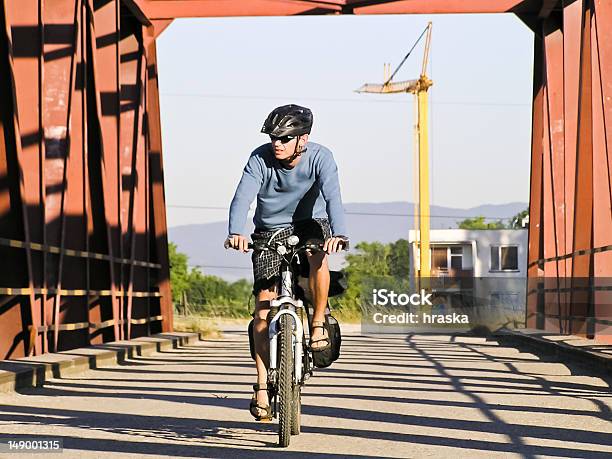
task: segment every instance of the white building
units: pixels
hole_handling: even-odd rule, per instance
[[[435,295],[437,308],[448,311],[469,309],[473,320],[490,329],[496,329],[502,326],[515,327],[524,322],[526,290],[528,234],[526,229],[476,230],[447,229],[447,230],[430,230],[431,270],[431,288]],[[415,240],[415,230],[409,232],[410,268],[411,289],[415,287],[415,275],[420,264],[419,250]]]
[[[431,277],[445,276],[454,277],[527,277],[527,259],[528,233],[526,229],[473,230],[454,229],[430,230],[431,264]],[[409,235],[411,270],[411,277],[420,264],[419,252],[415,242],[415,230],[410,230]]]

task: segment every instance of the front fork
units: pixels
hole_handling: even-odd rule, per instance
[[[302,377],[303,355],[303,340],[304,332],[302,323],[296,312],[287,308],[288,309],[280,309],[276,315],[272,319],[268,327],[270,344],[270,358],[269,362],[270,368],[270,375],[275,377],[278,371],[277,364],[278,340],[278,335],[280,331],[280,319],[282,315],[287,314],[291,315],[294,323],[294,327],[292,331],[292,341],[294,352],[294,384],[300,384]],[[297,300],[296,308],[303,307],[301,300]],[[271,304],[272,307],[288,302],[284,300],[278,304]],[[277,303],[274,299],[272,303]],[[296,300],[291,300],[292,304]]]

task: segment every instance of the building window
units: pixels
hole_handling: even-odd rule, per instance
[[[447,247],[432,247],[432,269],[447,270],[448,268],[448,257],[447,253],[448,249]]]
[[[454,247],[450,247],[450,262],[451,268],[457,270],[461,270],[462,268],[462,262],[463,248],[460,246],[456,246]]]
[[[432,247],[432,269],[436,269],[444,271],[448,270],[450,265],[450,269],[458,270],[462,270],[462,264],[463,248],[460,246],[453,246],[449,247]]]
[[[512,271],[518,270],[518,246],[491,246],[491,271],[503,271],[507,270]]]

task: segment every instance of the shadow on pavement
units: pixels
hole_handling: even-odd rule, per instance
[[[301,432],[328,436],[330,446],[340,439],[358,438],[399,442],[408,448],[400,453],[410,455],[410,445],[435,445],[482,452],[518,453],[526,457],[546,456],[563,457],[609,457],[612,434],[588,430],[587,418],[606,421],[611,419],[610,406],[601,399],[611,396],[609,384],[590,384],[581,379],[574,381],[554,381],[535,371],[520,371],[519,364],[545,363],[533,354],[490,355],[487,350],[501,348],[490,342],[467,343],[455,340],[437,341],[417,335],[399,337],[346,337],[342,358],[332,367],[319,372],[307,383],[302,411],[306,419]],[[189,457],[265,457],[273,447],[276,455],[298,457],[349,457],[331,453],[299,453],[276,449],[276,424],[186,418],[6,405],[0,405],[0,421],[25,426],[61,426],[126,435],[126,440],[64,437],[64,448],[88,451],[107,451]],[[240,369],[253,367],[244,341],[215,341],[205,347],[189,346],[159,353],[150,357],[133,357],[120,366],[97,369],[94,378],[56,379],[37,389],[29,389],[21,394],[54,397],[89,397],[120,400],[125,399],[154,400],[200,407],[219,407],[232,410],[246,410],[251,392],[249,384],[232,379]],[[527,412],[537,416],[585,416],[585,429],[505,422],[501,413]],[[546,406],[545,397],[570,397],[583,399],[594,405],[594,411]],[[496,395],[534,397],[531,405],[523,399],[520,406],[487,402]],[[453,418],[445,414],[455,408],[479,410],[478,420]],[[431,406],[439,416],[421,416],[409,413],[407,405]],[[393,403],[395,412],[360,408],[365,402]],[[307,421],[323,418],[350,420],[351,427],[311,423]],[[462,400],[428,399],[422,393],[463,394]],[[179,379],[186,373],[172,368],[178,364],[191,365],[190,375],[201,375],[202,380]],[[469,438],[473,432],[503,436],[506,441],[488,441]],[[395,432],[392,425],[421,429],[430,427],[432,434]],[[129,379],[129,373],[149,375],[148,380]],[[309,397],[319,397],[330,403],[308,404]],[[566,442],[565,446],[548,446],[548,440]],[[341,400],[350,401],[350,407],[333,405]],[[561,375],[568,378],[574,373],[567,371]],[[385,396],[385,391],[401,392]],[[0,438],[19,438],[11,434]],[[457,430],[465,433],[458,439]]]

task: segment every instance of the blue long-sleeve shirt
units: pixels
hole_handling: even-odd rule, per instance
[[[286,169],[275,159],[270,143],[264,144],[253,151],[245,167],[230,207],[229,218],[229,234],[244,234],[247,215],[251,203],[257,196],[257,205],[253,221],[257,230],[272,230],[288,226],[295,222],[315,218],[329,218],[333,235],[347,235],[336,162],[330,150],[323,146],[312,142],[308,142],[299,162],[293,169]]]

